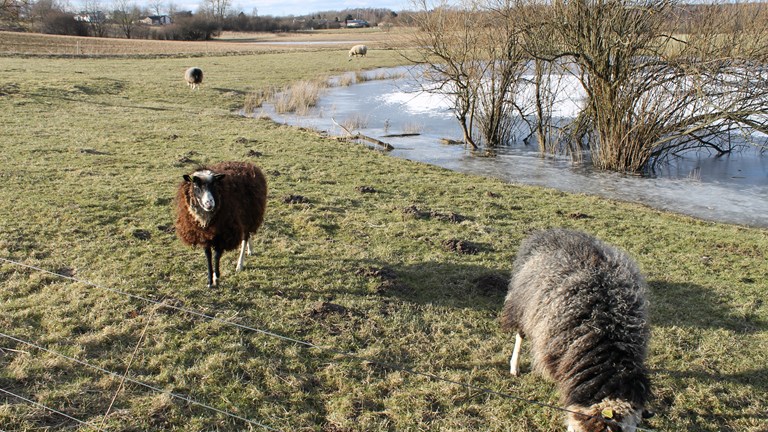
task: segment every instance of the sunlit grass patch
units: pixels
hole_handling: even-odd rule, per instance
[[[480,281],[507,280],[518,244],[532,230],[557,226],[584,230],[627,250],[638,262],[650,285],[652,335],[649,360],[656,417],[642,425],[652,430],[762,431],[766,412],[764,360],[768,328],[766,290],[768,231],[706,222],[632,204],[497,181],[388,157],[360,146],[328,140],[315,133],[238,115],[251,96],[255,107],[269,90],[340,73],[339,61],[322,52],[251,55],[191,58],[206,71],[206,88],[191,93],[180,78],[191,59],[65,59],[4,58],[0,78],[7,93],[0,97],[0,180],[0,256],[99,285],[95,287],[0,261],[0,325],[2,332],[38,342],[48,348],[122,374],[135,348],[139,346],[128,376],[280,430],[552,431],[563,427],[560,412],[377,365],[362,359],[375,359],[527,399],[557,404],[556,386],[530,370],[531,359],[523,352],[524,376],[514,379],[507,371],[513,336],[499,331],[497,318],[505,295],[504,283],[488,284]],[[204,251],[183,246],[174,236],[172,199],[181,176],[201,163],[246,159],[263,167],[270,187],[265,223],[253,240],[255,250],[243,272],[235,273],[236,252],[225,252],[221,261],[222,286],[207,290]],[[0,337],[0,386],[89,422],[90,428],[6,395],[0,401],[0,430],[65,429],[87,431],[100,424],[120,380]],[[130,383],[121,391],[107,420],[107,430],[248,430],[248,423]],[[234,322],[337,350],[323,351],[223,323]],[[98,288],[116,289],[221,319],[215,321]],[[372,67],[394,66],[402,60],[383,50],[365,61]],[[461,242],[477,246],[474,255],[447,246]],[[137,343],[147,323],[146,339]]]

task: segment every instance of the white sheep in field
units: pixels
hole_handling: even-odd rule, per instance
[[[351,61],[352,57],[359,57],[357,56],[365,57],[368,49],[366,45],[354,45],[350,50],[348,56],[349,56],[349,60],[347,61]]]
[[[560,229],[536,232],[522,243],[513,267],[513,273],[501,316],[502,329],[518,331],[510,363],[512,375],[519,375],[518,361],[523,337],[530,339],[534,368],[557,383],[561,401],[568,411],[567,426],[570,432],[635,431],[641,419],[653,415],[644,408],[650,396],[650,382],[644,365],[650,333],[647,315],[646,284],[635,262],[624,252],[582,232]]]
[[[203,72],[201,68],[195,67],[191,67],[186,70],[184,76],[188,86],[192,88],[193,90],[198,88],[198,86],[202,83],[203,79]]]

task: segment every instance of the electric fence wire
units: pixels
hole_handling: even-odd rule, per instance
[[[0,336],[4,337],[11,340],[63,358],[89,368],[96,370],[100,372],[152,390],[156,392],[166,394],[174,398],[182,400],[189,403],[250,424],[271,431],[275,431],[279,432],[279,430],[266,425],[235,414],[211,406],[193,399],[187,396],[162,389],[143,382],[111,371],[67,355],[51,350],[32,342],[22,339],[0,332]]]
[[[35,266],[0,257],[0,261],[37,271],[135,299],[185,313],[193,316],[274,338],[306,347],[315,349],[358,361],[377,365],[387,369],[398,370],[416,376],[421,376],[433,380],[451,384],[483,394],[496,396],[511,400],[588,418],[593,418],[608,423],[617,423],[612,420],[597,416],[593,416],[550,404],[505,393],[442,377],[431,373],[418,371],[408,367],[397,364],[365,357],[358,354],[341,350],[336,348],[323,346],[276,333],[271,331],[222,319],[180,306],[173,305],[91,282],[78,279],[74,277],[57,273]],[[636,431],[653,432],[651,429],[636,427]],[[50,352],[56,354],[55,352],[45,349]],[[104,371],[111,374],[115,373]]]
[[[38,407],[54,413],[58,415],[74,421],[80,424],[93,427],[94,426],[89,424],[89,423],[79,419],[57,410],[35,401],[14,393],[0,387],[0,392],[6,394],[24,401],[28,403]],[[96,428],[97,431],[103,431],[99,428]]]

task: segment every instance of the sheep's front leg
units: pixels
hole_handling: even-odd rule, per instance
[[[519,356],[523,339],[520,333],[518,332],[515,339],[515,343],[510,361],[510,373],[514,376],[520,376],[519,367]]]
[[[207,263],[207,283],[208,289],[215,285],[214,281],[215,281],[213,273],[212,258],[211,247],[207,247],[204,249]]]
[[[213,261],[214,271],[212,281],[214,287],[218,286],[218,282],[220,278],[220,259],[223,251],[219,248],[214,248],[213,255]]]

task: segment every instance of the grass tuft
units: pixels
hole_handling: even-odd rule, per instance
[[[369,121],[368,117],[362,114],[357,113],[349,116],[342,121],[341,124],[344,128],[350,131],[353,131],[365,128],[368,126]]]
[[[274,106],[277,113],[295,113],[301,115],[308,113],[310,109],[316,105],[323,89],[327,87],[327,80],[323,79],[316,79],[314,80],[307,80],[296,82],[281,92],[276,93],[273,99]]]
[[[260,89],[253,91],[249,92],[246,97],[244,105],[243,110],[245,114],[251,114],[255,113],[257,109],[261,108],[263,104],[268,102],[274,98],[276,91],[272,88],[267,88],[265,89]]]

